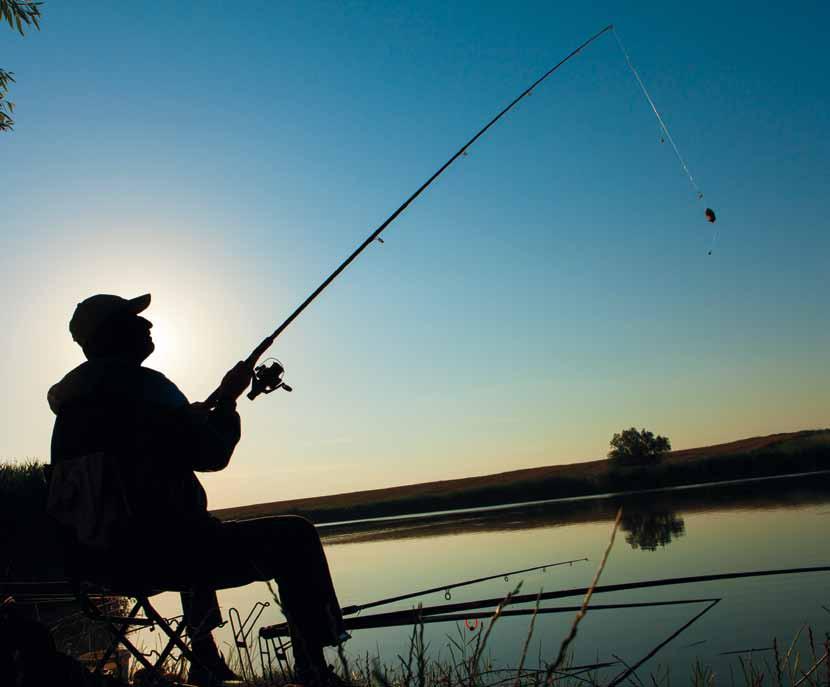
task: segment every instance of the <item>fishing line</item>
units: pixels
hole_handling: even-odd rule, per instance
[[[703,198],[703,194],[690,171],[661,115],[636,69],[633,65],[627,52],[615,28],[612,31],[618,44],[629,67],[636,79],[644,95],[651,107],[656,117],[665,138],[669,142],[673,149],[683,170],[688,178],[699,200]]]
[[[687,165],[666,124],[642,79],[633,64],[628,53],[623,44],[615,27],[612,27],[612,32],[629,68],[634,76],[657,119],[661,132],[661,142],[668,140],[679,162],[682,169],[694,190],[698,200],[703,200],[704,195]],[[714,212],[710,208],[706,208],[705,214],[707,221],[714,224],[716,219]],[[718,233],[715,227],[708,252],[711,256]]]

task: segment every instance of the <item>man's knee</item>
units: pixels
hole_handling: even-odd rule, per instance
[[[280,524],[289,537],[298,541],[312,541],[314,542],[319,541],[319,535],[316,528],[312,522],[305,517],[293,515],[279,516]]]

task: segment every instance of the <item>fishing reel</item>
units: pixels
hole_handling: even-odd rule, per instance
[[[285,370],[280,361],[275,358],[269,358],[255,368],[251,388],[247,395],[250,400],[254,400],[261,393],[267,394],[281,388],[288,392],[293,391],[292,387],[286,384],[283,380]]]

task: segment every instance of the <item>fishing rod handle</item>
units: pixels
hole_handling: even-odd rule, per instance
[[[244,361],[253,374],[254,367],[259,359],[273,343],[276,337],[273,333],[265,338],[251,353]],[[223,395],[222,385],[220,384],[208,397],[205,401],[205,404],[212,409],[219,403]]]

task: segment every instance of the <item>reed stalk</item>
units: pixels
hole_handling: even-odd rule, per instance
[[[530,643],[534,630],[536,618],[538,614],[540,602],[543,589],[540,590],[536,600],[533,614],[532,614],[527,636],[524,643],[517,671],[514,687],[520,687],[521,675],[524,665]]]
[[[587,609],[594,590],[598,583],[607,561],[615,540],[616,534],[619,528],[622,517],[623,510],[621,507],[617,513],[608,544],[600,561],[592,581],[583,599],[582,605],[575,617],[568,634],[562,642],[556,659],[552,665],[548,668],[548,672],[545,678],[545,685],[551,685],[553,673],[561,664],[565,657],[568,648],[576,636],[580,622],[587,613]]]

